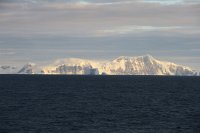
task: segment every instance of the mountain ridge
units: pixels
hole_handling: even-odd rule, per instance
[[[72,58],[60,59],[55,61],[49,65],[41,66],[37,66],[36,64],[32,63],[28,63],[25,65],[20,69],[18,69],[7,72],[0,65],[0,74],[56,74],[77,75],[110,75],[170,75],[189,76],[198,75],[195,71],[188,67],[181,65],[176,64],[172,62],[162,61],[156,59],[152,56],[148,54],[147,55],[141,56],[119,56],[119,57],[109,61],[99,61],[84,59],[76,58]],[[13,67],[8,67],[11,68]]]

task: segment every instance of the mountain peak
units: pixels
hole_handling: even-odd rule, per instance
[[[141,56],[134,56],[136,57],[132,56],[134,57],[130,56],[120,56],[113,60],[113,61],[118,62],[124,60],[128,60],[142,58],[142,59],[147,61],[150,60],[156,60],[152,55],[148,54]]]
[[[29,67],[36,66],[36,64],[34,63],[28,62],[30,63],[28,63],[24,66]]]
[[[25,65],[24,66],[22,69],[20,69],[18,73],[21,74],[34,74],[34,70],[33,70],[36,66],[36,64],[34,63],[29,63],[31,62],[28,63]]]
[[[112,61],[114,61],[118,62],[122,60],[127,60],[131,58],[132,57],[124,56],[121,56],[117,57],[117,58]]]
[[[102,62],[98,61],[81,59],[74,58],[62,59],[59,60],[50,65],[41,67],[33,63],[27,63],[23,68],[19,69],[12,69],[8,66],[0,67],[0,73],[7,73],[30,74],[77,74],[81,75],[88,74],[98,74],[119,75],[189,75],[194,75],[194,71],[192,69],[176,64],[170,62],[166,62],[155,59],[154,57],[148,54],[147,55],[131,57],[127,56],[120,56],[117,58],[111,61]]]
[[[148,54],[143,56],[142,57],[145,62],[150,61],[156,60],[154,57]]]
[[[154,57],[152,55],[148,54],[147,54],[142,57],[147,58],[154,59]]]

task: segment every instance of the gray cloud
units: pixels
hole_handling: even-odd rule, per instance
[[[15,58],[11,55],[1,54],[0,59],[1,61],[7,59],[7,62],[15,60],[21,60],[26,57],[26,60],[45,60],[51,58],[76,57],[82,57],[113,58],[119,55],[136,55],[147,54],[147,53],[164,58],[170,55],[177,58],[184,57],[195,59],[198,63],[199,51],[194,51],[194,49],[200,49],[200,41],[199,37],[200,33],[200,16],[199,18],[200,6],[199,1],[191,0],[180,0],[176,2],[168,0],[164,2],[160,0],[137,0],[139,1],[131,0],[92,0],[88,1],[68,0],[48,0],[44,1],[34,0],[0,0],[0,41],[0,49],[6,49],[11,48],[15,50],[11,51],[17,53]]]
[[[14,55],[16,53],[14,52],[0,52],[0,55]]]
[[[185,4],[199,4],[200,2],[199,0],[143,0],[143,2],[150,3],[156,3],[164,5],[170,5]]]
[[[64,4],[58,3],[54,4],[50,3],[48,4],[34,5],[26,5],[25,4],[26,8],[21,8],[25,5],[21,4],[0,4],[4,7],[3,12],[1,9],[0,15],[2,19],[0,20],[2,29],[6,29],[3,31],[15,31],[20,30],[31,31],[38,30],[42,32],[48,32],[55,31],[62,32],[70,30],[70,34],[74,34],[79,33],[85,31],[93,33],[93,31],[98,30],[104,29],[108,28],[109,29],[117,27],[122,27],[130,25],[147,26],[158,26],[162,27],[175,26],[189,26],[198,27],[200,23],[198,15],[200,11],[200,5],[183,5],[165,6],[152,4],[140,3],[136,2],[131,4],[120,4],[103,6],[98,4],[70,3]]]

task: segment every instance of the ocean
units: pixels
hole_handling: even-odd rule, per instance
[[[0,133],[200,133],[200,77],[152,76],[86,76],[52,75],[0,75]]]

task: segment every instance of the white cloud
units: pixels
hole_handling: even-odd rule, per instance
[[[0,52],[0,55],[13,55],[17,53],[14,52]]]
[[[170,5],[183,3],[183,0],[143,0],[143,2],[150,3],[157,3],[165,5]]]
[[[75,9],[90,8],[104,6],[122,5],[132,4],[138,2],[136,1],[125,1],[109,2],[94,2],[80,1],[76,1],[78,2],[73,2],[57,3],[52,3],[44,4],[43,2],[43,6],[45,7],[49,7],[53,9]]]
[[[113,28],[111,28],[103,30],[97,30],[96,33],[97,36],[105,36],[114,35],[118,35],[137,33],[143,32],[158,31],[165,31],[179,29],[183,27],[177,26],[162,27],[148,26],[142,26],[132,25],[128,25],[130,26],[125,26]]]
[[[148,3],[158,3],[164,5],[169,5],[184,4],[200,4],[200,1],[198,0],[143,0],[143,2]]]

